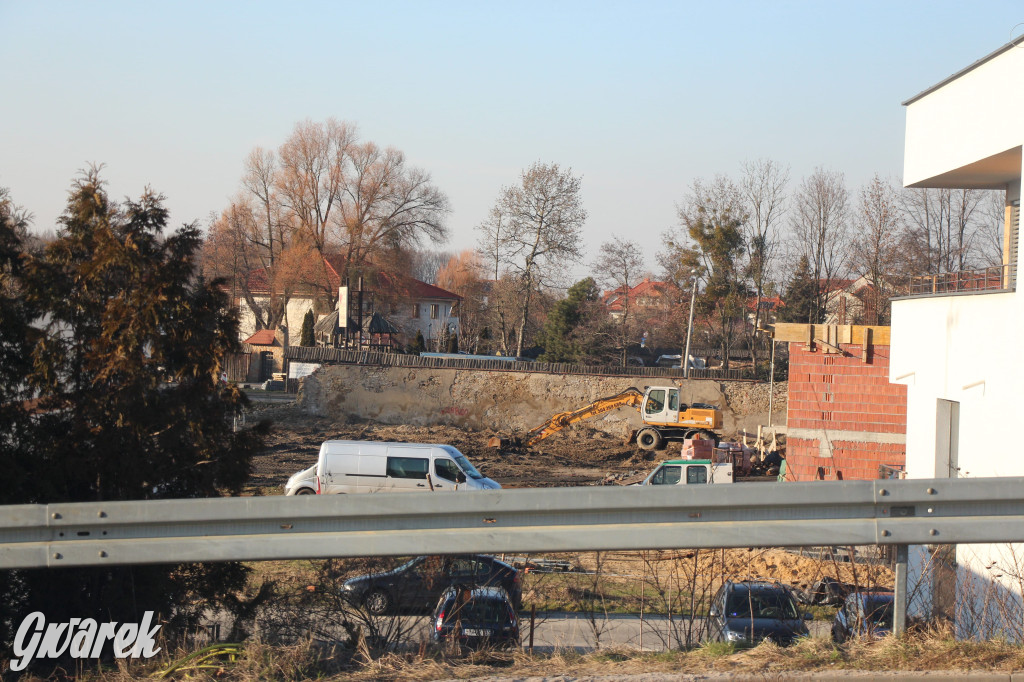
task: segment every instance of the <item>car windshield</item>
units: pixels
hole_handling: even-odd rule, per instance
[[[875,598],[867,597],[865,600],[865,609],[866,619],[875,626],[887,628],[891,628],[893,623],[893,603],[891,598]]]
[[[484,478],[461,452],[453,448],[445,447],[444,449],[448,452],[467,476],[474,479],[480,479]]]
[[[796,606],[792,599],[785,593],[778,591],[745,591],[732,594],[727,601],[727,616],[732,617],[777,619],[798,619]]]

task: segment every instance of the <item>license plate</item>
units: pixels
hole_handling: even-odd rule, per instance
[[[489,629],[482,629],[468,628],[464,630],[464,634],[469,637],[488,637],[493,636],[493,630]]]

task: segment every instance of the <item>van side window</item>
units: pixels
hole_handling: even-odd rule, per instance
[[[439,477],[454,483],[458,480],[458,474],[462,472],[457,467],[454,462],[448,459],[439,459],[441,458],[435,460],[435,474]]]
[[[687,466],[687,484],[707,484],[707,469],[701,465]]]
[[[387,463],[386,475],[392,478],[415,479],[426,479],[427,477],[429,464],[427,459],[410,457],[394,457],[388,456]]]

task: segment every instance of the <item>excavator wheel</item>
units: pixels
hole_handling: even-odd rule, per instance
[[[646,428],[639,431],[636,436],[636,442],[641,450],[651,451],[659,449],[663,444],[663,439],[661,435],[657,430],[650,428]]]
[[[712,440],[717,448],[720,440],[718,434],[711,431],[702,430],[697,433],[701,439]]]

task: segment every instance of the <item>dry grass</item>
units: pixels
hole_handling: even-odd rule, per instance
[[[240,660],[211,669],[178,672],[172,679],[213,680],[277,680],[282,682],[314,678],[326,680],[411,680],[466,679],[494,676],[521,678],[535,676],[615,676],[645,673],[736,674],[777,676],[786,673],[813,673],[839,670],[911,672],[942,671],[1007,672],[1024,670],[1024,647],[1000,641],[955,641],[945,632],[932,631],[897,637],[858,641],[839,647],[824,639],[806,639],[786,649],[767,642],[751,649],[736,651],[731,645],[709,644],[688,651],[640,652],[630,649],[607,649],[587,654],[565,651],[532,656],[522,651],[482,651],[455,657],[432,646],[404,654],[389,653],[370,661],[343,647],[319,645],[309,641],[290,646],[273,646],[254,642],[246,644]],[[178,651],[172,656],[143,664],[128,664],[97,670],[58,671],[47,677],[24,677],[29,680],[74,678],[107,682],[121,682],[154,676],[187,652]]]

